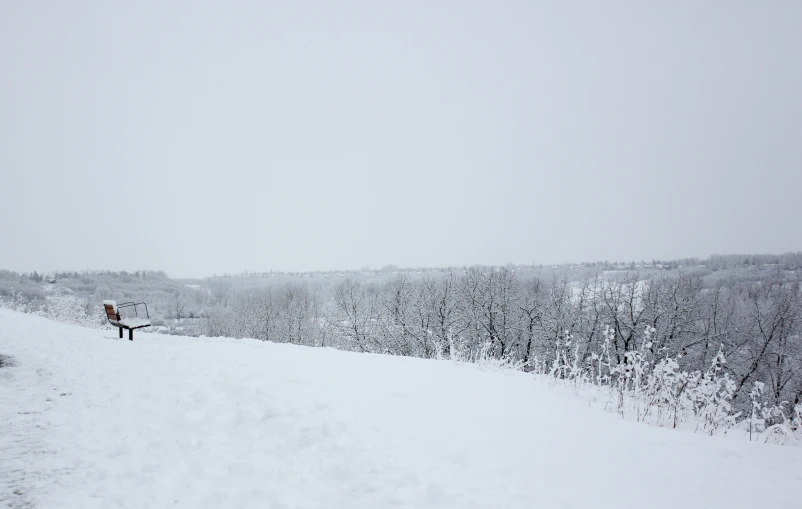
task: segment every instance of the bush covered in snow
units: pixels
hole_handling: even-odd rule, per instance
[[[651,326],[644,330],[644,341],[638,349],[627,353],[626,363],[615,363],[610,354],[610,342],[615,334],[609,325],[604,332],[605,339],[600,350],[592,354],[590,363],[583,367],[578,361],[577,349],[572,357],[567,354],[571,341],[566,341],[551,363],[533,362],[536,374],[558,384],[570,386],[578,392],[607,394],[605,408],[618,413],[624,418],[672,428],[692,426],[695,431],[713,435],[738,430],[748,432],[750,440],[787,444],[802,445],[802,403],[789,410],[788,402],[771,405],[764,396],[764,383],[756,381],[749,395],[753,407],[750,415],[733,408],[733,401],[737,388],[735,380],[725,368],[727,362],[721,346],[706,370],[687,371],[681,369],[677,358],[666,356],[655,361],[648,360],[648,353],[652,346],[650,338],[655,331]]]
[[[19,293],[15,293],[8,297],[0,297],[0,306],[17,311],[30,313],[57,321],[87,327],[102,327],[107,321],[102,307],[90,304],[85,300],[59,289],[47,294],[43,299],[27,300]]]

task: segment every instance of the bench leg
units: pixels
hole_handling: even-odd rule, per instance
[[[129,340],[132,341],[133,341],[133,329],[129,329]]]
[[[123,330],[120,326],[119,331],[119,338],[122,339],[123,337]]]

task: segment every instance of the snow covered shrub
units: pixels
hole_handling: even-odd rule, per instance
[[[652,346],[651,335],[654,331],[654,328],[647,327],[640,348],[626,353],[623,373],[625,381],[624,386],[630,397],[637,422],[638,421],[644,420],[650,409],[650,404],[651,400],[648,396],[649,391],[648,388],[651,383],[647,370],[649,369],[650,362],[647,358],[649,350]]]
[[[613,339],[615,333],[612,327],[606,326],[603,334],[604,340],[601,344],[601,350],[597,353],[592,353],[590,361],[592,365],[591,369],[595,370],[594,377],[596,385],[601,386],[606,385],[610,386],[612,367],[613,369],[610,351],[610,344]]]
[[[710,435],[721,429],[725,430],[735,426],[740,413],[733,413],[732,400],[737,388],[735,381],[730,377],[729,373],[720,374],[723,366],[726,362],[722,348],[720,348],[710,368],[691,391],[698,422],[704,431]]]
[[[100,327],[106,322],[105,318],[105,314],[99,306],[94,306],[90,305],[84,300],[63,292],[58,291],[46,297],[44,304],[41,308],[33,312],[33,314],[61,322],[88,327]]]
[[[755,381],[753,388],[749,394],[751,405],[751,412],[750,417],[746,419],[749,429],[749,433],[750,441],[752,441],[753,433],[759,432],[763,430],[765,426],[765,420],[763,417],[765,410],[765,402],[761,400],[765,385],[763,382]]]
[[[794,408],[793,417],[791,421],[791,430],[795,438],[798,443],[802,443],[802,403],[798,403]]]
[[[494,355],[495,345],[489,341],[483,344],[478,351],[473,352],[469,349],[458,343],[451,342],[451,360],[456,363],[473,363],[478,365],[483,368],[523,370],[525,366],[523,360],[514,360],[507,357],[498,357]]]
[[[26,313],[28,310],[27,302],[24,298],[22,292],[17,292],[13,286],[7,294],[0,294],[0,307]]]
[[[584,365],[580,360],[579,351],[570,335],[563,336],[563,341],[557,341],[554,360],[541,367],[541,371],[554,383],[570,383],[576,392],[582,387],[607,387],[610,399],[605,407],[613,409],[623,417],[662,426],[679,427],[682,422],[695,421],[695,428],[711,435],[736,427],[740,413],[735,411],[732,403],[737,386],[730,374],[723,371],[726,360],[721,347],[707,371],[683,371],[678,361],[681,355],[654,360],[653,345],[654,327],[646,327],[638,348],[624,352],[620,362],[616,362],[611,352],[616,330],[609,326],[604,329],[600,350],[589,355]],[[775,421],[784,423],[782,430],[773,427],[774,433],[781,433],[785,438],[800,427],[793,428],[793,416],[782,417],[776,409],[772,415]],[[762,407],[757,406],[752,420],[756,430],[762,430],[763,413]],[[760,395],[762,385],[755,391],[755,399]]]
[[[670,423],[672,428],[676,428],[680,418],[680,411],[683,406],[683,396],[688,385],[692,378],[686,373],[680,371],[678,362],[672,358],[665,358],[656,363],[648,380],[643,396],[646,400],[647,409],[656,409],[655,418],[658,424]]]
[[[761,409],[762,424],[765,426],[758,438],[759,441],[783,444],[802,445],[802,404],[798,404],[790,411],[786,410],[787,402],[782,403],[768,407],[765,403]]]
[[[210,337],[217,337],[232,336],[237,337],[232,333],[234,322],[233,313],[226,309],[220,306],[215,306],[207,309],[205,318],[206,328],[206,335]]]

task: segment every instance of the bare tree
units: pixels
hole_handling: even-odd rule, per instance
[[[333,296],[336,312],[332,324],[349,347],[364,352],[389,352],[379,340],[377,333],[377,293],[374,288],[367,288],[357,281],[348,279],[335,288]]]

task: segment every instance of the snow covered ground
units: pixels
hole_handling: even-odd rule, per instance
[[[588,408],[586,402],[513,371],[484,371],[476,366],[306,348],[244,340],[182,338],[138,332],[134,342],[117,339],[117,331],[90,330],[0,309],[0,354],[14,359],[0,368],[0,506],[20,508],[386,508],[737,508],[798,506],[802,484],[802,448],[752,443],[651,427]]]

